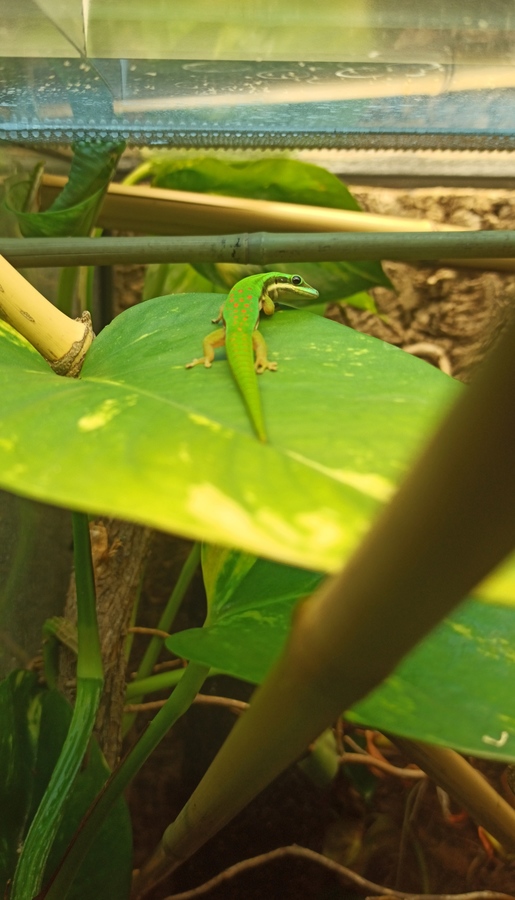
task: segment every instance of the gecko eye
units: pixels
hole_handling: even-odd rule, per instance
[[[301,276],[297,275],[292,275],[291,279],[291,283],[294,285],[299,285],[303,282]]]

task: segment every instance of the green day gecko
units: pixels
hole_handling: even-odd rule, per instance
[[[282,294],[298,294],[315,300],[318,296],[318,291],[310,286],[298,275],[292,275],[275,272],[267,272],[246,277],[235,284],[221,307],[218,317],[212,323],[223,322],[223,327],[206,336],[203,342],[203,356],[186,365],[186,369],[201,364],[208,368],[213,364],[215,348],[225,345],[227,357],[232,373],[240,390],[258,438],[263,442],[267,440],[260,397],[255,374],[261,374],[266,370],[277,370],[277,363],[268,361],[266,343],[258,330],[260,311],[271,316],[275,311],[275,299]]]

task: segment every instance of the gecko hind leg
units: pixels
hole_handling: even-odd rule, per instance
[[[255,330],[252,336],[253,346],[255,354],[255,372],[261,375],[264,371],[269,370],[273,371],[277,370],[277,362],[275,362],[268,360],[266,343],[263,337],[259,331]]]
[[[197,365],[203,364],[207,368],[211,367],[214,357],[216,348],[225,345],[225,328],[221,328],[213,332],[206,337],[203,342],[203,348],[204,356],[200,358],[192,360],[193,361],[185,365],[186,368],[191,368]]]

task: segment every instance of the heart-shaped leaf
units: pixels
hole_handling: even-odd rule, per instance
[[[363,536],[379,503],[387,499],[414,453],[461,387],[439,371],[391,346],[317,316],[297,311],[279,312],[263,325],[272,358],[278,360],[279,371],[263,375],[258,382],[271,443],[262,446],[255,438],[245,408],[225,360],[216,361],[211,369],[184,367],[198,352],[218,303],[213,295],[178,295],[152,300],[119,316],[92,344],[79,381],[54,375],[42,358],[5,324],[0,327],[0,485],[12,491],[71,508],[117,516],[288,562],[333,572]]]
[[[345,715],[354,722],[430,743],[439,743],[470,754],[515,761],[515,721],[512,686],[514,677],[515,610],[470,599],[442,623],[412,651],[383,684]],[[227,553],[220,559],[218,548],[207,548],[203,554],[203,566],[210,574],[207,582],[209,611],[206,626],[173,634],[166,642],[169,649],[179,656],[223,671],[254,683],[260,683],[282,651],[291,625],[291,618],[296,604],[315,590],[323,579],[323,575],[262,560],[237,559],[241,554]],[[515,586],[511,582],[511,601],[515,606]]]

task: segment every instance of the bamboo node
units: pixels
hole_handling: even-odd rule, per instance
[[[94,335],[91,318],[89,311],[84,311],[81,316],[75,320],[84,324],[84,332],[80,339],[73,342],[69,349],[63,356],[51,363],[51,367],[56,374],[69,377],[79,377],[87,351],[93,341]]]

